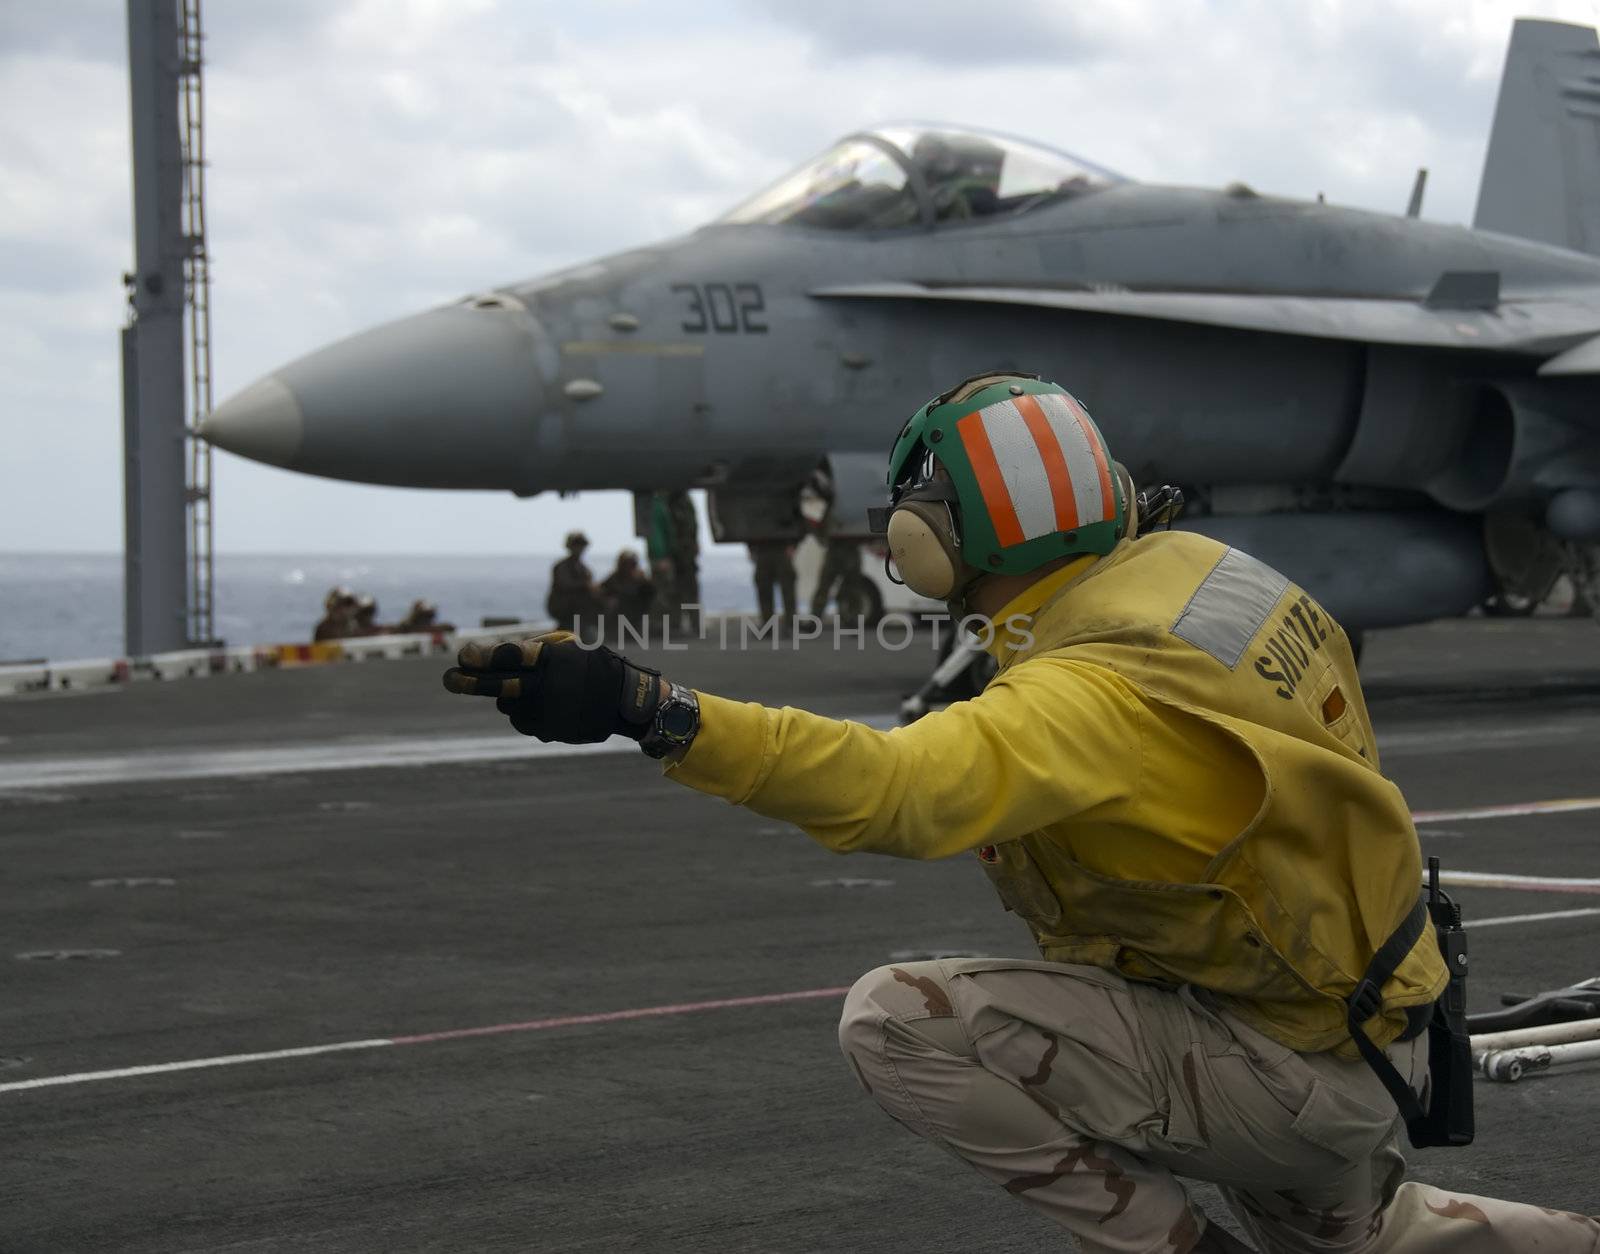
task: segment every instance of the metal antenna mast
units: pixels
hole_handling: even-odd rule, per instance
[[[180,0],[179,79],[182,103],[183,228],[187,254],[185,264],[186,311],[189,333],[190,383],[189,462],[185,498],[189,527],[188,639],[192,646],[207,646],[216,641],[213,602],[214,571],[212,537],[211,485],[212,447],[194,433],[212,407],[209,284],[204,196],[205,174],[203,117],[202,40],[199,0]]]
[[[211,406],[208,281],[205,246],[200,17],[198,0],[127,0],[133,163],[135,270],[127,276],[131,317],[122,334],[125,460],[125,649],[131,657],[213,643],[210,450],[193,435],[185,398],[188,391],[196,420]],[[184,370],[186,329],[192,369],[186,382]]]

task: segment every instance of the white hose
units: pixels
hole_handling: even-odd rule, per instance
[[[971,636],[956,639],[949,654],[932,673],[931,682],[939,687],[947,687],[955,681],[971,663],[976,656],[983,652],[983,645]]]
[[[1515,1082],[1528,1072],[1595,1060],[1600,1060],[1600,1039],[1570,1043],[1491,1051],[1483,1059],[1483,1073],[1492,1080]]]
[[[914,721],[927,713],[931,696],[955,682],[984,648],[978,640],[963,633],[954,642],[949,654],[936,668],[928,680],[918,692],[902,701],[901,717],[904,722]]]
[[[1471,1050],[1476,1060],[1488,1052],[1521,1047],[1560,1044],[1600,1039],[1600,1017],[1588,1019],[1475,1035],[1471,1037]]]

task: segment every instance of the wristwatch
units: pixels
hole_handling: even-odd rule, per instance
[[[696,692],[673,682],[668,693],[659,703],[651,727],[640,740],[640,747],[645,754],[657,760],[690,745],[700,728],[700,711]]]

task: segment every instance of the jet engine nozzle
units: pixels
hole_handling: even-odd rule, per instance
[[[254,460],[306,473],[372,483],[414,487],[516,489],[530,482],[544,387],[536,360],[540,327],[521,306],[449,305],[375,328],[301,358],[254,383],[216,408],[201,423],[200,434],[214,445]]]
[[[1570,539],[1586,538],[1600,514],[1592,512],[1594,473],[1592,409],[1587,396],[1558,381],[1504,379],[1457,390],[1462,402],[1459,446],[1451,462],[1427,484],[1427,490],[1443,505],[1462,511],[1520,508],[1552,511],[1548,522],[1557,535]]]

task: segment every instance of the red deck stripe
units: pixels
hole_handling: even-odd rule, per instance
[[[685,1014],[720,1009],[744,1007],[837,997],[841,997],[849,991],[848,986],[739,997],[596,1013],[561,1016],[530,1021],[492,1025],[389,1038],[397,1046],[502,1034],[538,1031],[567,1027]]]

